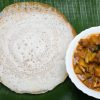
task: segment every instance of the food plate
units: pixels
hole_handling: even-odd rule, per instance
[[[0,10],[1,10],[8,5],[9,5],[16,2],[27,1],[32,1],[45,3],[49,4],[58,9],[64,14],[75,29],[77,32],[78,33],[87,28],[94,26],[100,25],[100,13],[99,8],[100,10],[100,4],[99,0],[87,0],[89,1],[83,0],[0,0]],[[74,85],[70,80],[68,77],[67,78],[64,83],[63,83],[59,85],[53,90],[44,94],[37,95],[25,94],[18,94],[9,90],[8,88],[1,84],[0,85],[0,100],[12,100],[10,99],[19,100],[85,100],[83,99],[90,100],[97,100],[93,98],[88,96],[77,89]]]

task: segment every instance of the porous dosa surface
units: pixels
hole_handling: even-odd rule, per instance
[[[45,4],[33,2],[21,2],[23,3],[19,3],[13,4],[7,7],[1,12],[0,23],[0,64],[2,71],[2,73],[0,73],[1,82],[6,86],[12,90],[18,93],[26,93],[37,94],[46,92],[53,89],[56,86],[61,83],[66,79],[67,75],[65,65],[65,55],[67,47],[70,42],[73,38],[73,34],[74,34],[73,30],[68,22],[65,20],[63,15],[59,13],[56,9]]]

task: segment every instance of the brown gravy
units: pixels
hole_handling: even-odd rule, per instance
[[[78,78],[89,88],[93,89],[97,91],[100,91],[100,33],[96,34],[94,34],[89,36],[86,38],[80,40],[77,47],[76,48],[76,49],[73,56],[73,62],[74,70]]]

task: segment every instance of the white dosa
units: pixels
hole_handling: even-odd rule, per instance
[[[70,42],[73,38],[73,29],[71,28],[69,23],[65,20],[63,15],[59,13],[56,9],[45,4],[39,3],[29,2],[31,3],[25,2],[27,3],[18,3],[11,5],[7,7],[1,12],[0,27],[0,69],[2,69],[0,74],[1,82],[6,86],[12,90],[18,93],[26,93],[37,94],[46,92],[53,89],[56,86],[61,83],[66,79],[67,75],[65,65],[65,56],[67,47]]]

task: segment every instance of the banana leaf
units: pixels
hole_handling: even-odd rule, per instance
[[[87,28],[100,25],[100,0],[0,0],[0,10],[1,12],[3,8],[13,3],[17,2],[32,1],[46,3],[56,8],[61,11],[72,25],[78,34],[79,33],[83,30]],[[63,83],[59,85],[53,90],[49,92],[42,94],[37,95],[27,94],[18,94],[9,90],[8,88],[1,84],[0,85],[0,100],[97,100],[92,97],[90,97],[83,93],[75,87],[75,86],[68,77],[67,78],[64,83]]]

